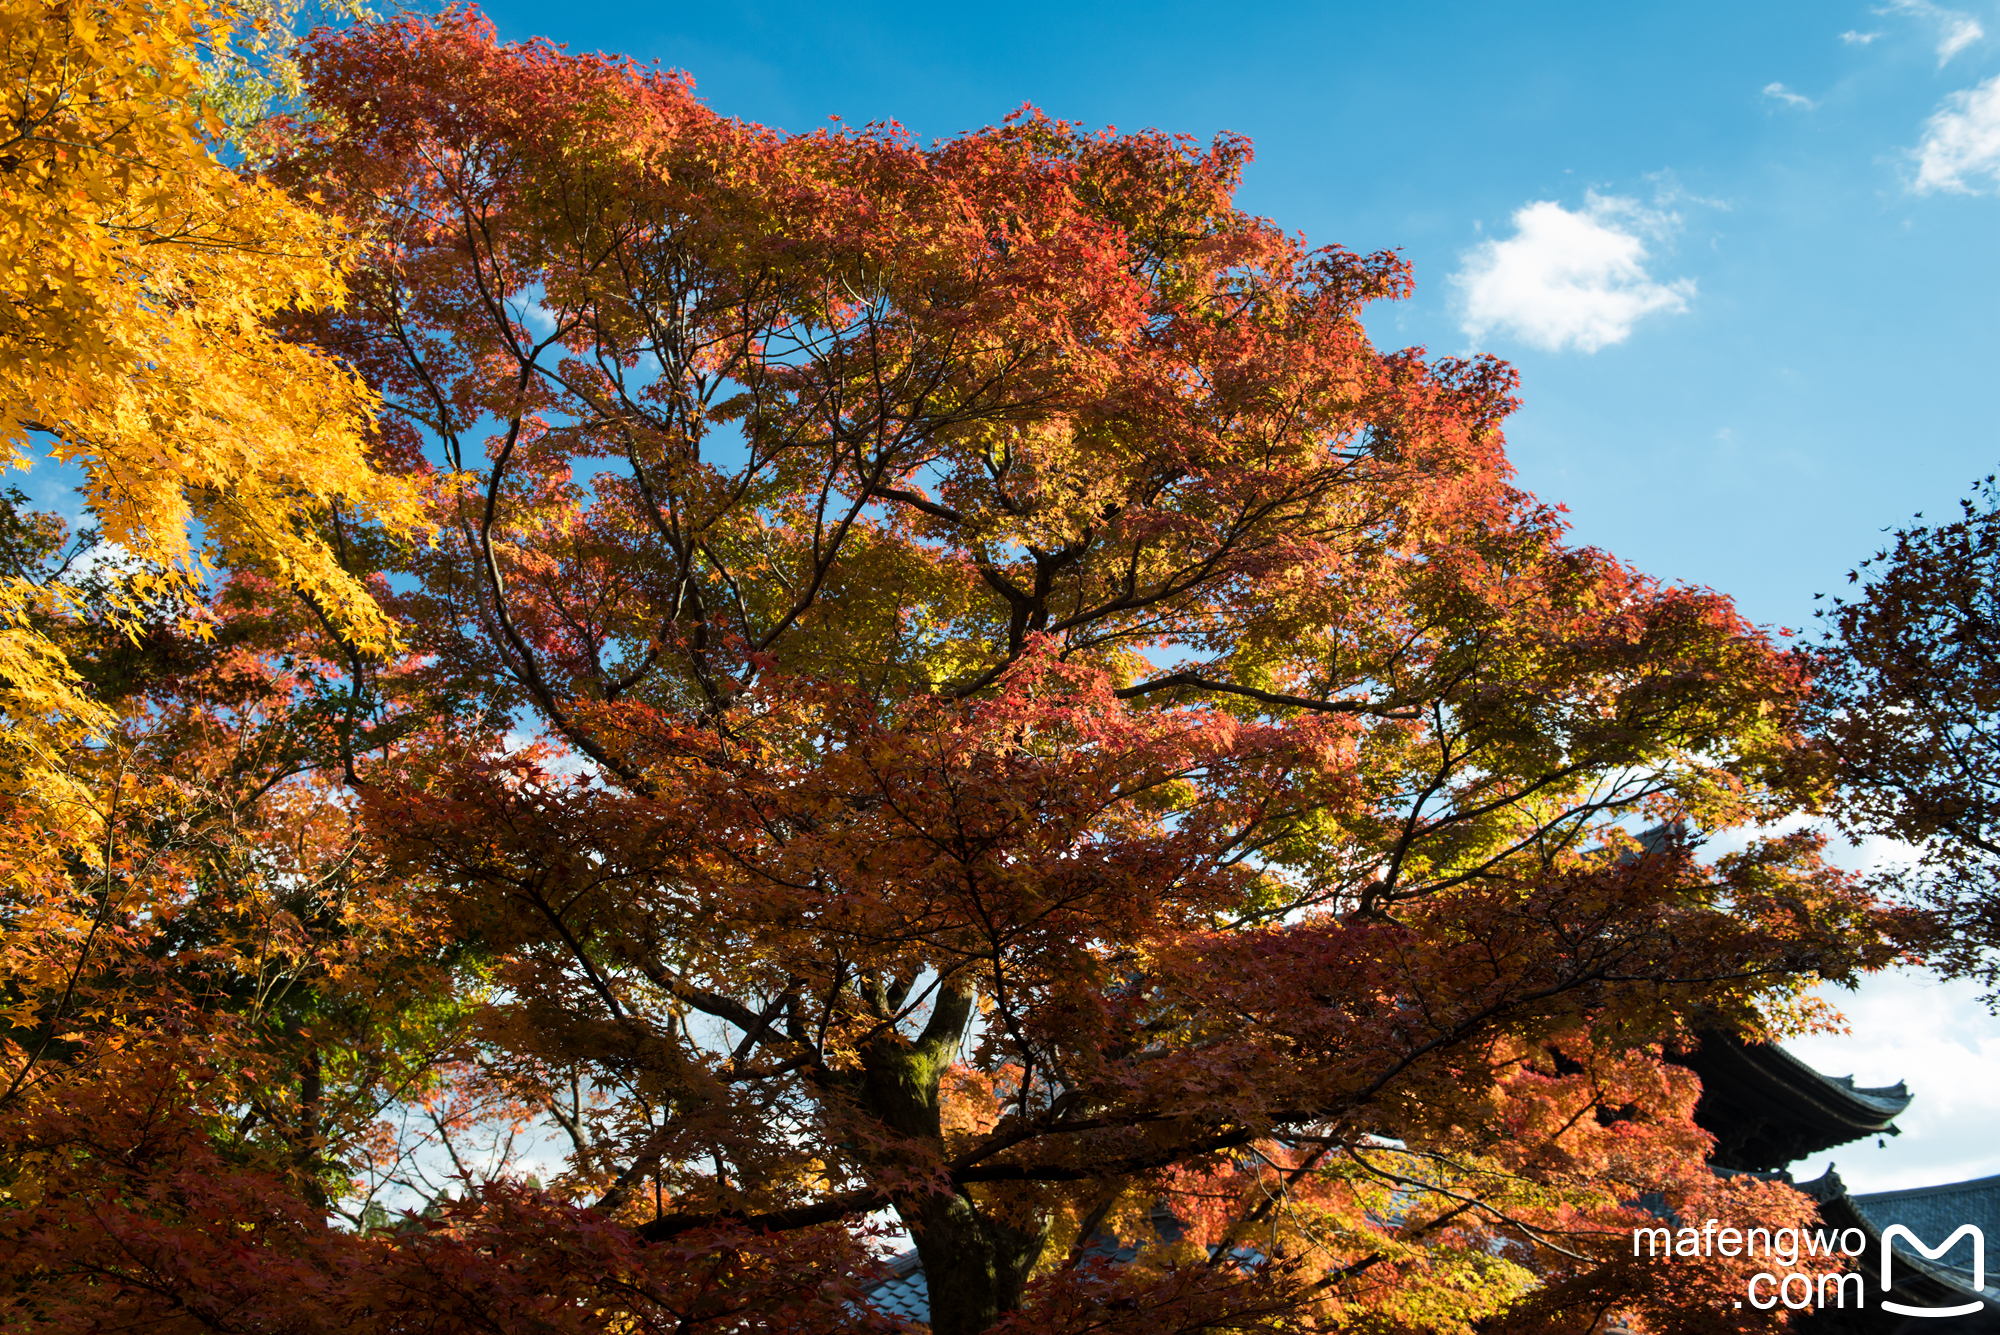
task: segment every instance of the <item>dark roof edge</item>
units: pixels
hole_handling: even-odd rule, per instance
[[[2000,1313],[2000,1302],[1962,1282],[1950,1268],[1935,1265],[1898,1247],[1892,1250],[1892,1267],[1897,1276],[1894,1290],[1900,1297],[1914,1298],[1920,1305],[1937,1306],[1941,1301],[1954,1304],[1977,1298],[1987,1313]],[[1849,1194],[1831,1163],[1821,1177],[1795,1186],[1818,1203],[1823,1222],[1833,1226],[1860,1226],[1870,1244],[1863,1254],[1877,1257],[1882,1243],[1879,1229],[1856,1205],[1860,1199],[1878,1199],[1885,1195],[1920,1195],[1936,1189],[1909,1189],[1895,1193],[1875,1193],[1858,1198]],[[1947,1184],[1945,1191],[1971,1183]]]
[[[1976,1189],[2000,1187],[2000,1174],[1931,1186],[1897,1189],[1888,1191],[1851,1194],[1851,1199],[1860,1202],[1888,1201],[1948,1194]]]
[[[1862,1087],[1854,1085],[1852,1076],[1834,1077],[1823,1074],[1780,1045],[1773,1043],[1743,1044],[1744,1049],[1758,1060],[1768,1062],[1773,1060],[1808,1077],[1814,1082],[1850,1097],[1892,1118],[1906,1110],[1913,1098],[1904,1080],[1890,1086]]]
[[[1889,1130],[1888,1123],[1908,1108],[1914,1097],[1902,1081],[1893,1086],[1856,1088],[1851,1077],[1828,1077],[1775,1043],[1747,1042],[1729,1031],[1713,1030],[1700,1033],[1701,1048],[1679,1060],[1700,1072],[1702,1057],[1747,1069],[1758,1078],[1787,1089],[1842,1120],[1868,1129],[1856,1132],[1856,1136]],[[1720,1048],[1726,1056],[1710,1051],[1711,1047]]]

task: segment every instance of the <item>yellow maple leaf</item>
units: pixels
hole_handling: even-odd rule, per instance
[[[273,185],[220,161],[203,100],[243,14],[218,0],[163,6],[91,6],[52,0],[0,0],[0,51],[15,112],[0,137],[0,459],[17,468],[67,464],[83,474],[86,506],[104,538],[172,584],[198,582],[215,556],[263,568],[296,588],[359,647],[385,648],[395,630],[325,539],[323,521],[336,511],[413,532],[418,508],[407,484],[374,471],[365,452],[376,400],[358,375],[325,354],[282,337],[273,318],[342,302],[354,242],[341,221],[301,207]],[[64,594],[18,578],[0,582],[0,708],[33,769],[47,770],[52,743],[92,733],[105,721],[34,621]]]

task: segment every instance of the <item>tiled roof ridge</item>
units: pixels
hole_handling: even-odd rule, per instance
[[[1932,1197],[1970,1192],[1978,1190],[2000,1190],[2000,1173],[1959,1182],[1897,1189],[1885,1191],[1854,1194],[1851,1198],[1859,1202],[1877,1202]]]
[[[1835,1077],[1824,1074],[1779,1044],[1773,1042],[1751,1043],[1726,1033],[1704,1035],[1705,1042],[1718,1038],[1735,1044],[1760,1062],[1772,1062],[1808,1078],[1808,1084],[1828,1087],[1873,1106],[1871,1110],[1893,1116],[1905,1111],[1914,1098],[1904,1080],[1888,1086],[1860,1087],[1855,1085],[1853,1075]],[[1770,1076],[1777,1076],[1779,1072],[1769,1071]]]
[[[884,1279],[900,1278],[921,1267],[921,1260],[915,1248],[911,1247],[884,1261]]]
[[[1822,1221],[1835,1228],[1860,1227],[1867,1239],[1862,1253],[1871,1257],[1880,1256],[1883,1226],[1863,1209],[1864,1205],[1953,1195],[1963,1190],[1987,1186],[2000,1187],[2000,1176],[1858,1196],[1849,1194],[1831,1163],[1821,1177],[1796,1186],[1816,1201]],[[1967,1299],[1978,1298],[1989,1317],[2000,1312],[1994,1287],[1974,1288],[1971,1274],[1952,1264],[1917,1255],[1900,1246],[1892,1249],[1898,1301],[1913,1302],[1918,1306],[1954,1306]]]

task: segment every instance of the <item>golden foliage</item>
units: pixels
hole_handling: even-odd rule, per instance
[[[321,521],[336,511],[360,511],[406,531],[416,515],[407,487],[371,470],[366,449],[375,397],[356,375],[325,354],[282,337],[273,318],[340,302],[351,243],[340,221],[306,210],[263,181],[234,170],[211,151],[221,122],[198,104],[238,14],[224,4],[100,5],[3,0],[0,26],[10,106],[0,152],[0,448],[14,468],[71,465],[83,474],[86,505],[103,534],[143,569],[132,596],[157,595],[201,578],[214,560],[263,568],[307,595],[359,646],[383,646],[394,636],[390,624],[323,537]],[[64,611],[65,593],[17,575],[0,585],[0,704],[20,741],[104,722],[39,625]]]

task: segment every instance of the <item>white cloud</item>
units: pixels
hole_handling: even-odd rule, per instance
[[[1913,188],[1919,192],[1982,193],[1984,188],[2000,188],[2000,75],[1976,87],[1952,94],[1945,105],[1926,122],[1924,137],[1916,151],[1917,173]],[[1980,186],[1979,177],[1991,178],[1988,186]]]
[[[1762,88],[1762,94],[1766,97],[1781,101],[1788,105],[1812,109],[1818,105],[1812,100],[1789,89],[1782,82],[1773,82]]]
[[[1865,978],[1853,993],[1826,987],[1821,994],[1845,1015],[1851,1032],[1790,1038],[1783,1046],[1820,1071],[1835,1076],[1852,1073],[1858,1086],[1881,1086],[1904,1080],[1915,1097],[1908,1111],[1896,1120],[1902,1134],[1879,1147],[1872,1138],[1823,1152],[1791,1168],[1801,1182],[1819,1175],[1831,1161],[1851,1191],[1887,1190],[1960,1181],[2000,1171],[2000,1150],[1990,1133],[1994,1111],[2000,1108],[2000,1021],[1978,1001],[1979,986],[1965,980],[1943,983],[1920,971],[1896,968]]]
[[[80,580],[99,574],[114,581],[147,573],[147,564],[128,548],[114,541],[101,539],[96,544],[81,551],[69,565],[67,572],[70,578]],[[95,516],[80,511],[76,517],[64,516],[72,535],[95,522]]]
[[[1696,289],[1691,278],[1659,283],[1649,273],[1645,235],[1664,236],[1679,225],[1679,216],[1646,208],[1633,199],[1598,195],[1592,191],[1582,210],[1573,212],[1552,201],[1531,202],[1512,215],[1516,234],[1504,240],[1487,240],[1466,254],[1462,269],[1451,278],[1463,295],[1462,329],[1476,339],[1498,329],[1537,347],[1555,352],[1569,346],[1588,353],[1627,339],[1637,321],[1656,312],[1683,312]]]
[[[1865,33],[1855,30],[1849,30],[1841,34],[1841,40],[1851,45],[1858,45],[1865,46],[1877,40],[1886,34],[1880,31],[1874,31]]]
[[[522,320],[538,337],[545,338],[554,333],[556,326],[556,320],[553,314],[539,301],[525,303],[522,308]]]
[[[1975,17],[1964,12],[1943,8],[1926,0],[1891,0],[1886,6],[1875,11],[1880,14],[1903,13],[1933,23],[1939,30],[1937,51],[1940,67],[1962,50],[1984,37],[1984,28]]]

